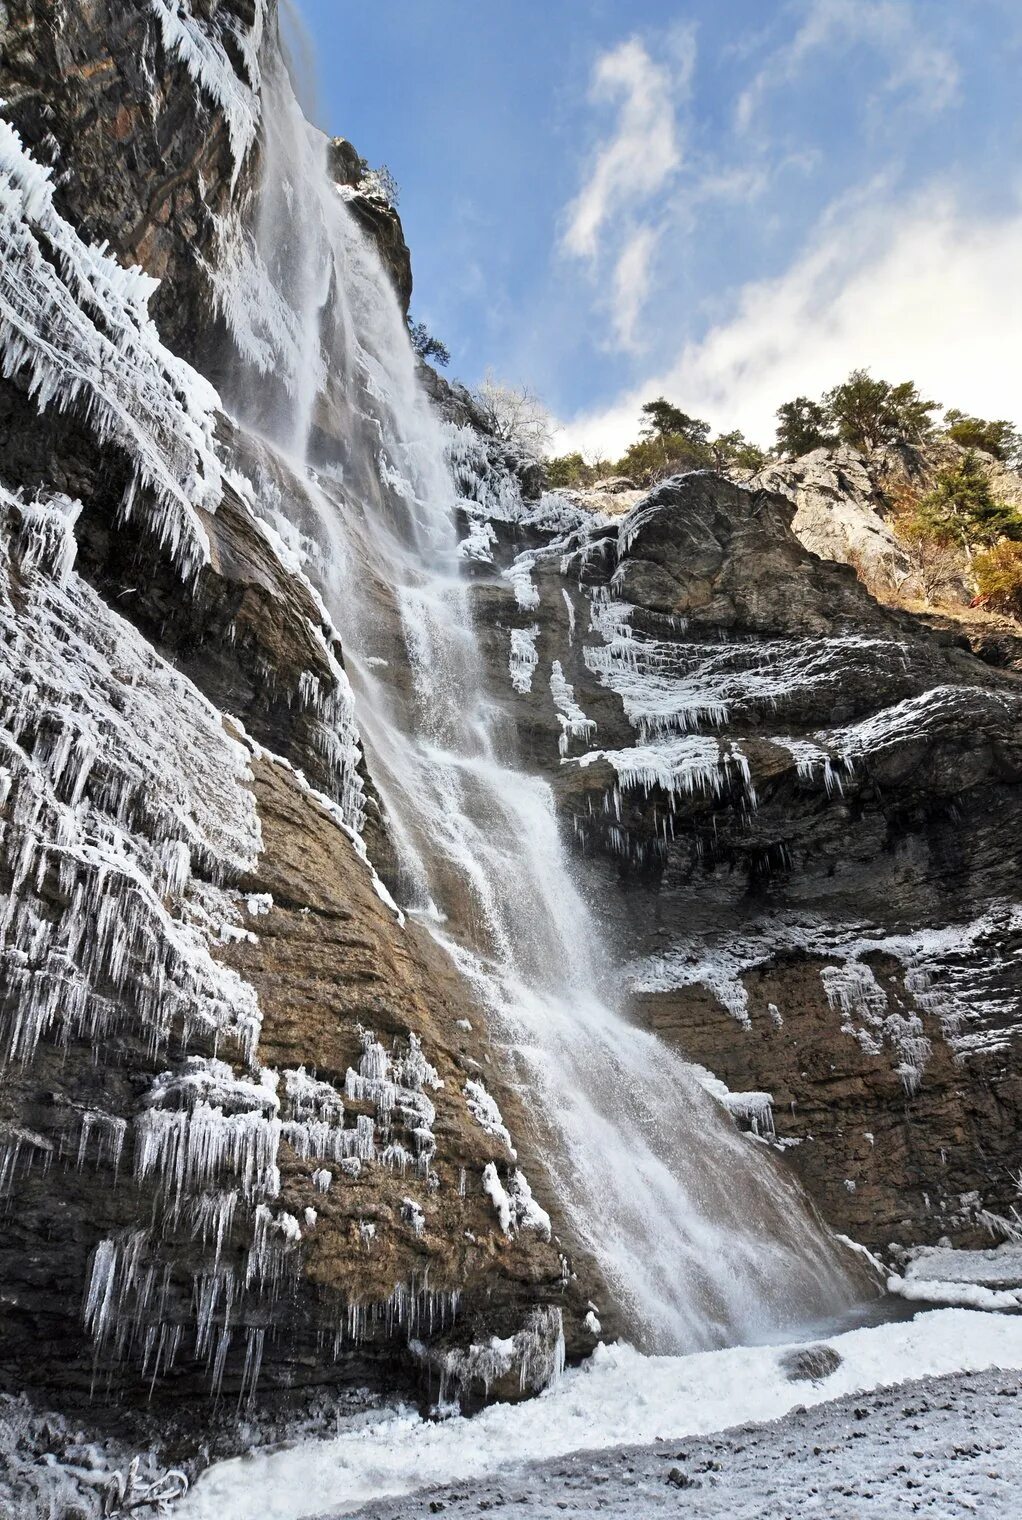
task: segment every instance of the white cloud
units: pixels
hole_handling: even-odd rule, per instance
[[[932,19],[908,0],[809,0],[804,17],[791,39],[771,55],[738,99],[735,119],[739,130],[746,131],[768,96],[795,83],[816,55],[864,45],[877,52],[889,65],[881,87],[884,95],[899,95],[928,111],[940,111],[957,96],[960,70],[952,53],[939,45],[932,35]]]
[[[596,63],[590,95],[594,103],[618,105],[614,132],[599,146],[583,187],[570,206],[561,246],[567,254],[594,259],[599,252],[604,224],[639,206],[659,191],[679,165],[681,157],[675,113],[675,90],[687,87],[695,58],[691,34],[687,54],[676,47],[674,71],[654,61],[640,40],[634,37],[601,55]]]
[[[651,263],[657,244],[657,235],[651,227],[640,227],[631,235],[621,251],[614,269],[612,312],[616,337],[620,348],[628,349],[636,347],[636,329],[649,289],[651,273]]]
[[[686,411],[706,417],[720,430],[737,426],[762,444],[772,441],[776,406],[798,394],[816,395],[861,365],[892,381],[911,378],[931,397],[989,417],[1009,414],[1018,390],[1019,356],[1022,351],[1022,304],[1016,296],[1022,259],[1022,203],[1016,202],[1000,218],[977,219],[948,191],[933,187],[907,204],[892,201],[875,186],[856,203],[842,202],[831,207],[808,245],[780,278],[746,284],[738,293],[731,317],[683,346],[675,362],[622,395],[609,407],[566,423],[556,445],[615,455],[636,437],[640,404],[661,392]]]

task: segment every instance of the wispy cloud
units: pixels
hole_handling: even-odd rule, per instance
[[[935,40],[925,12],[911,0],[806,0],[801,8],[802,18],[790,39],[773,51],[738,98],[735,117],[738,130],[747,132],[768,98],[799,80],[819,55],[853,47],[870,47],[886,65],[878,84],[878,92],[889,97],[898,96],[929,112],[940,112],[958,95],[959,69],[954,55]]]
[[[597,304],[605,311],[609,337],[620,350],[635,350],[639,345],[639,326],[648,295],[671,185],[682,168],[684,157],[678,110],[690,91],[696,53],[694,29],[679,25],[660,38],[654,59],[647,44],[634,36],[599,56],[595,64],[589,95],[594,106],[614,108],[611,129],[596,146],[578,194],[567,207],[559,247],[563,254],[586,262],[601,291]]]
[[[762,443],[771,441],[777,405],[799,393],[816,394],[861,364],[892,380],[912,378],[930,395],[981,415],[1004,416],[1006,399],[1014,394],[1022,332],[1022,306],[1004,300],[1022,266],[1022,203],[1015,201],[1003,216],[980,219],[945,188],[928,185],[908,204],[886,193],[882,183],[874,183],[854,198],[833,204],[804,248],[779,278],[749,283],[738,292],[730,318],[711,328],[700,340],[685,342],[673,363],[629,389],[609,407],[574,419],[562,432],[563,447],[596,448],[604,457],[616,454],[636,435],[640,404],[661,392],[691,413],[706,416],[719,428],[739,427]]]
[[[616,107],[616,119],[610,135],[599,145],[581,190],[568,209],[562,245],[565,252],[576,257],[596,258],[607,224],[643,205],[662,188],[682,161],[675,107],[676,93],[688,87],[694,62],[694,40],[686,53],[675,52],[673,68],[654,60],[641,40],[633,37],[597,58],[589,97],[596,106],[609,105]]]
[[[659,236],[653,228],[645,226],[639,228],[629,237],[619,255],[614,269],[612,313],[617,340],[620,347],[627,349],[635,347],[637,325],[649,291],[652,261]]]

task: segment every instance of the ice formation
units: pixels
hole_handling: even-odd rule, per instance
[[[509,1338],[491,1337],[488,1342],[431,1353],[424,1347],[418,1347],[420,1357],[439,1373],[438,1405],[442,1408],[463,1400],[480,1385],[487,1398],[498,1381],[514,1377],[519,1392],[537,1393],[552,1386],[564,1372],[565,1356],[562,1310],[555,1307],[541,1307],[530,1311],[522,1328]]]
[[[512,1159],[518,1156],[497,1104],[481,1081],[470,1079],[465,1084],[464,1093],[469,1110],[475,1120],[485,1132],[502,1141]]]
[[[720,1079],[704,1068],[693,1066],[693,1071],[702,1087],[726,1108],[740,1124],[746,1124],[753,1135],[766,1139],[774,1138],[773,1095],[766,1092],[734,1092]]]
[[[562,758],[567,757],[572,740],[590,743],[596,732],[596,722],[588,719],[575,700],[574,691],[564,676],[560,660],[554,660],[551,667],[550,688],[561,728],[559,751]]]
[[[515,690],[524,694],[531,691],[533,675],[539,661],[536,645],[540,632],[538,624],[533,624],[527,627],[510,630],[510,643],[509,666],[512,684]]]
[[[916,1092],[932,1049],[931,1041],[924,1033],[920,1015],[903,1008],[891,1008],[888,995],[867,963],[849,959],[841,965],[824,967],[821,976],[830,1007],[840,1009],[843,1016],[842,1030],[853,1035],[867,1053],[878,1054],[887,1038],[894,1045],[901,1058],[897,1070],[909,1095]]]
[[[0,620],[7,659],[0,671],[0,763],[6,811],[0,829],[16,875],[0,906],[0,961],[4,968],[3,1026],[8,1058],[27,1063],[41,1039],[91,1042],[98,1049],[129,1018],[155,1058],[175,1039],[232,1049],[243,1073],[218,1056],[192,1054],[155,1076],[130,1128],[133,1177],[157,1198],[152,1225],[101,1241],[93,1254],[84,1315],[98,1349],[137,1360],[151,1378],[167,1371],[184,1352],[206,1361],[214,1388],[221,1382],[232,1341],[245,1345],[243,1387],[254,1390],[265,1339],[252,1296],[274,1298],[299,1269],[302,1230],[295,1216],[270,1208],[279,1190],[278,1154],[283,1142],[304,1160],[371,1161],[375,1155],[374,1120],[362,1113],[347,1125],[343,1095],[300,1068],[272,1074],[254,1065],[260,1015],[253,990],[209,952],[245,905],[253,914],[270,910],[268,897],[241,898],[229,883],[254,866],[260,846],[245,746],[229,736],[217,712],[79,579],[73,569],[73,503],[25,502],[5,492],[0,500],[13,557],[0,563]],[[369,1089],[386,1124],[405,1121],[426,1132],[434,1110],[420,1089],[440,1081],[413,1034],[389,1057],[367,1057],[384,1082]],[[81,1116],[76,1162],[118,1171],[129,1128],[126,1119],[91,1110]],[[195,1321],[181,1314],[178,1245],[199,1240],[205,1259],[191,1271]],[[248,1217],[252,1242],[241,1265],[227,1251]],[[23,1152],[17,1136],[5,1152],[12,1175]],[[67,904],[57,918],[46,911],[53,892]],[[17,576],[18,615],[10,597]]]
[[[534,1230],[544,1239],[550,1239],[551,1225],[549,1216],[534,1199],[529,1185],[523,1173],[518,1168],[509,1173],[506,1183],[502,1181],[495,1164],[491,1162],[485,1166],[482,1176],[482,1189],[492,1202],[502,1233],[510,1236],[521,1230]]]
[[[603,758],[615,768],[623,791],[641,790],[647,797],[655,787],[671,797],[700,795],[720,797],[731,784],[731,772],[736,776],[747,798],[754,804],[755,794],[750,781],[748,764],[738,745],[732,741],[726,747],[715,737],[692,734],[634,748],[588,752],[578,758],[578,765],[586,767]]]
[[[216,8],[202,16],[195,15],[190,0],[149,0],[149,6],[159,22],[163,43],[168,52],[183,63],[196,85],[219,107],[226,122],[235,164],[235,179],[250,147],[254,142],[260,118],[260,72],[259,61],[267,10],[267,0],[254,0],[252,23],[246,27],[227,8]],[[230,50],[240,55],[247,79],[240,78],[232,63]]]
[[[40,1038],[99,1041],[130,1017],[155,1054],[173,1030],[233,1041],[246,1054],[253,1050],[260,1020],[255,998],[236,973],[212,958],[208,942],[235,913],[226,884],[255,863],[260,843],[245,750],[225,734],[218,712],[68,568],[67,548],[57,550],[62,585],[40,561],[62,519],[69,534],[66,509],[36,501],[27,516],[17,498],[2,492],[0,506],[17,560],[0,564],[0,624],[7,659],[0,671],[0,755],[7,811],[0,829],[15,875],[0,907],[0,964],[4,969],[3,1029],[8,1058],[28,1062]],[[55,892],[69,904],[57,920],[44,907]],[[20,574],[20,607],[13,611],[11,575]],[[148,740],[157,731],[169,741],[155,749]],[[24,574],[26,542],[33,571]],[[131,988],[130,999],[110,996]]]
[[[213,434],[218,397],[208,382],[163,346],[147,307],[157,283],[138,268],[123,268],[104,247],[87,244],[55,208],[51,171],[35,161],[9,123],[0,118],[0,361],[5,376],[23,376],[39,409],[74,410],[85,419],[100,444],[113,443],[123,451],[131,472],[122,512],[145,511],[154,534],[186,574],[208,559],[208,541],[196,508],[214,513],[221,498],[222,472]]]

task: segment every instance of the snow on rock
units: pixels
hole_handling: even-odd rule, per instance
[[[1022,1289],[993,1289],[974,1282],[966,1283],[919,1277],[905,1278],[893,1273],[887,1280],[887,1292],[912,1301],[940,1305],[958,1305],[986,1311],[1015,1311],[1022,1308]]]
[[[482,1176],[482,1190],[491,1200],[502,1232],[510,1237],[520,1230],[535,1230],[542,1239],[549,1240],[551,1235],[551,1222],[549,1216],[533,1197],[530,1186],[522,1172],[517,1169],[510,1175],[506,1183],[502,1182],[495,1164],[491,1162],[485,1166]]]
[[[475,1120],[485,1132],[502,1141],[511,1157],[515,1159],[517,1154],[498,1106],[481,1081],[470,1079],[465,1083],[464,1094],[469,1110]]]
[[[1014,707],[1008,699],[984,687],[940,685],[877,712],[853,724],[828,731],[820,736],[822,742],[842,756],[848,766],[876,755],[887,748],[924,741],[932,729],[944,730],[955,718],[971,727],[975,724],[977,710],[993,707],[1010,716]]]
[[[805,912],[790,911],[711,943],[680,941],[669,950],[635,959],[626,970],[633,991],[662,992],[703,983],[740,1022],[747,1022],[748,996],[741,976],[789,951],[840,963],[828,969],[833,1005],[848,1026],[846,1032],[877,1050],[888,1040],[899,1056],[901,1074],[906,1086],[915,1079],[928,1052],[913,1015],[896,1009],[893,1021],[883,1011],[888,996],[865,959],[888,956],[900,964],[905,987],[920,1010],[939,1019],[946,1042],[958,1055],[1002,1047],[1015,1013],[1015,1000],[996,979],[997,957],[989,949],[1009,941],[1022,930],[1022,907],[1010,901],[994,901],[975,920],[893,933],[863,922],[835,923]]]
[[[153,1080],[143,1099],[144,1107],[188,1108],[200,1102],[215,1105],[225,1111],[236,1113],[253,1112],[273,1115],[279,1111],[280,1101],[277,1095],[278,1078],[275,1072],[266,1069],[260,1072],[258,1081],[253,1078],[237,1076],[230,1066],[222,1060],[201,1056],[187,1056],[177,1069],[159,1074]]]
[[[963,1283],[972,1283],[992,1288],[1022,1288],[1022,1248],[1018,1244],[1006,1243],[998,1247],[982,1250],[956,1249],[944,1246],[926,1246],[913,1249],[904,1273],[905,1279],[910,1282],[918,1278]]]
[[[825,709],[828,695],[842,691],[853,672],[868,678],[878,661],[905,664],[906,646],[893,640],[853,633],[830,637],[779,638],[720,642],[659,640],[634,631],[628,623],[633,609],[607,595],[592,602],[592,628],[605,642],[585,648],[586,667],[622,700],[626,717],[644,743],[752,717],[772,721],[790,709],[795,714],[811,700]]]
[[[406,1196],[401,1203],[401,1218],[410,1225],[417,1236],[424,1233],[426,1221],[424,1212],[420,1203]]]
[[[808,1407],[914,1379],[961,1370],[1022,1369],[1022,1318],[996,1317],[962,1308],[921,1313],[915,1319],[834,1335],[827,1343],[841,1359],[836,1369],[820,1381],[789,1382],[783,1363],[793,1347],[756,1346],[701,1353],[686,1357],[645,1357],[626,1345],[599,1346],[586,1366],[566,1373],[538,1398],[520,1406],[493,1405],[474,1418],[431,1422],[406,1409],[388,1414],[381,1420],[321,1442],[306,1442],[283,1450],[253,1453],[218,1464],[205,1473],[178,1511],[182,1520],[222,1520],[223,1515],[246,1514],[257,1499],[261,1520],[299,1520],[321,1513],[343,1514],[383,1495],[398,1496],[428,1484],[494,1477],[494,1473],[576,1451],[691,1437],[751,1422],[775,1421],[798,1405]]]

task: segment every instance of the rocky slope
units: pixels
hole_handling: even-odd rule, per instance
[[[230,354],[223,277],[259,166],[260,72],[276,14],[260,0],[63,7],[49,0],[17,0],[5,7],[0,67],[3,252],[0,268],[1,466],[0,854],[3,1071],[0,1087],[0,1177],[6,1213],[0,1252],[0,1379],[68,1403],[100,1383],[126,1402],[225,1391],[240,1399],[327,1381],[516,1396],[540,1386],[564,1354],[593,1344],[583,1322],[592,1285],[575,1277],[524,1177],[543,1183],[526,1136],[512,1149],[521,1111],[496,1074],[476,1003],[417,925],[401,918],[375,868],[392,875],[394,852],[354,730],[343,651],[316,593],[260,516],[255,492],[297,490],[284,474],[253,487],[250,451],[218,404]],[[333,155],[349,206],[375,237],[405,305],[411,274],[397,216],[351,183],[340,144]],[[503,1351],[474,1357],[497,1333]]]
[[[947,1237],[961,1243],[1014,1235],[1019,1227],[1019,912],[1015,839],[1020,816],[1022,686],[973,657],[963,636],[875,603],[848,566],[825,562],[797,542],[788,498],[698,473],[662,484],[623,518],[603,517],[547,496],[528,525],[501,523],[499,503],[470,506],[473,541],[488,510],[497,536],[493,568],[478,566],[477,594],[494,672],[502,666],[524,758],[550,775],[589,881],[590,895],[624,963],[636,1014],[708,1070],[707,1081],[764,1142],[782,1149],[831,1224],[875,1248]]]

